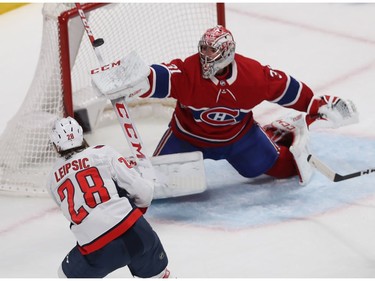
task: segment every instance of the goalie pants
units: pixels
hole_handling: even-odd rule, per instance
[[[108,244],[104,247],[88,255],[82,255],[76,246],[71,250],[62,263],[62,269],[64,274],[69,278],[102,278],[117,269],[128,265],[133,276],[144,278],[152,277],[162,272],[167,267],[168,259],[161,243],[157,235],[147,221],[142,216],[136,223],[126,232],[121,236]]]
[[[242,176],[250,178],[256,177],[260,175],[265,174],[278,178],[285,178],[298,175],[293,156],[287,146],[275,144],[259,126],[256,122],[251,129],[237,142],[219,147],[201,147],[195,146],[186,141],[176,137],[170,127],[165,133],[155,151],[154,156],[159,155],[197,151],[202,151],[204,159],[223,160],[227,160]]]

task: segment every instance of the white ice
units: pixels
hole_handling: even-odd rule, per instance
[[[208,189],[204,194],[181,198],[155,201],[146,216],[161,238],[170,260],[169,267],[174,276],[188,278],[219,278],[306,277],[375,277],[375,174],[333,184],[319,173],[315,174],[310,184],[304,187],[299,186],[296,178],[277,181],[263,177],[252,180],[242,178],[224,162],[206,161]],[[332,3],[242,4],[227,3],[227,25],[235,36],[238,52],[285,71],[308,84],[318,95],[329,94],[353,99],[360,113],[360,123],[335,130],[326,130],[311,133],[313,151],[337,171],[345,174],[375,166],[375,81],[375,4]],[[22,198],[0,196],[0,278],[55,278],[57,269],[64,256],[75,244],[68,223],[49,198]],[[1,79],[0,120],[0,134],[19,108],[31,83],[39,54],[42,26],[41,4],[31,4],[0,16],[0,75]],[[136,121],[151,153],[166,125],[166,118],[146,119]],[[268,104],[263,104],[255,110],[255,118],[262,123],[270,121],[284,111]],[[91,136],[90,141],[111,142],[114,137],[125,142],[117,125],[111,138],[97,139]],[[131,277],[127,269],[121,269],[113,273],[110,277]]]

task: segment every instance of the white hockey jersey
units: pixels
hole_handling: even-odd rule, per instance
[[[128,198],[130,198],[137,207],[148,207],[152,200],[154,187],[153,182],[145,179],[117,152],[112,147],[100,145],[88,148],[79,153],[75,154],[67,160],[62,157],[54,165],[48,181],[48,186],[53,198],[62,211],[64,215],[71,223],[71,229],[77,240],[81,253],[86,254],[96,251],[123,234],[133,225],[142,214],[138,208],[134,208]],[[115,185],[127,191],[127,196],[120,196]]]

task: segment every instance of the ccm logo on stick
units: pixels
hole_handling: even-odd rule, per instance
[[[131,145],[135,150],[137,152],[136,157],[140,159],[142,158],[146,158],[145,154],[142,153],[143,148],[140,140],[137,135],[137,133],[133,125],[129,120],[129,116],[127,111],[125,105],[121,103],[116,103],[115,106],[118,113],[119,119],[122,126],[127,136],[130,141]]]

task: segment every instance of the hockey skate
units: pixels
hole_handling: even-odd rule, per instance
[[[298,171],[299,177],[299,181],[301,185],[306,185],[310,180],[313,174],[313,169],[307,160],[308,155],[310,154],[309,149],[309,134],[307,125],[305,119],[305,114],[301,113],[296,115],[292,114],[287,115],[272,122],[268,127],[272,127],[274,130],[273,137],[272,139],[277,143],[281,142],[285,143],[286,142],[290,144],[289,150],[293,154],[296,166]]]

